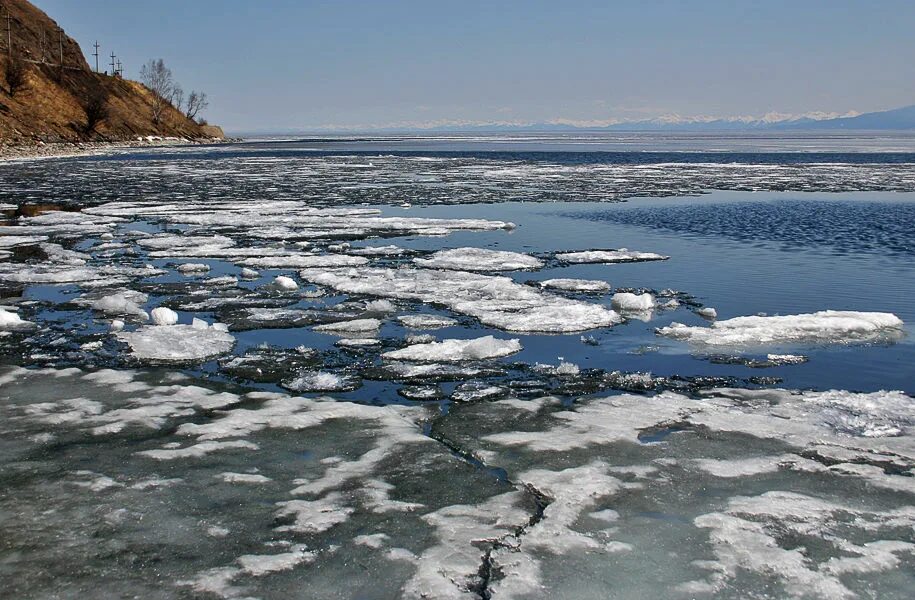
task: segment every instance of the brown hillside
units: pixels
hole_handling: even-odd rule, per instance
[[[152,121],[152,92],[140,83],[97,73],[90,70],[79,44],[60,30],[57,24],[39,9],[26,0],[1,0],[0,23],[3,34],[0,38],[0,142],[7,144],[31,143],[35,141],[132,140],[140,136],[170,136],[192,138],[213,137],[213,128],[205,129],[170,106],[157,126]],[[20,59],[26,70],[26,84],[12,96],[5,77],[10,60],[6,37],[6,11],[11,15],[12,43],[12,57]],[[86,131],[87,117],[85,107],[89,99],[101,91],[107,95],[108,117],[91,132]]]

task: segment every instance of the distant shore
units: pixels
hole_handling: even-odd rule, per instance
[[[16,162],[43,159],[62,158],[76,156],[101,155],[128,149],[150,147],[156,147],[201,144],[206,143],[222,144],[236,141],[229,139],[212,139],[194,140],[179,138],[165,138],[151,137],[127,141],[97,142],[56,142],[24,144],[5,144],[0,141],[0,163]]]

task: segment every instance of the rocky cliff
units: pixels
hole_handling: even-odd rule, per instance
[[[157,125],[152,120],[153,93],[139,82],[92,72],[78,43],[63,32],[49,16],[26,0],[1,0],[0,23],[3,34],[0,38],[0,144],[27,144],[36,142],[81,141],[115,141],[132,140],[142,136],[182,137],[195,139],[213,137],[219,129],[202,126],[169,105]],[[106,117],[92,127],[90,115],[101,99]],[[5,24],[7,13],[10,17],[12,48],[8,48]],[[21,85],[10,86],[10,71],[20,73]]]

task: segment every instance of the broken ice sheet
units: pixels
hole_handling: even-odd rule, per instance
[[[891,342],[900,339],[903,334],[903,321],[891,313],[825,310],[809,314],[774,316],[749,316],[717,321],[706,327],[694,327],[675,322],[657,331],[660,335],[700,345],[713,346],[747,346],[777,344],[834,344],[885,341]]]
[[[485,275],[461,271],[444,271],[406,268],[394,269],[366,267],[347,269],[307,269],[300,272],[302,279],[351,294],[364,294],[396,299],[412,300],[447,306],[455,312],[475,317],[484,324],[509,331],[530,332],[566,333],[611,326],[622,321],[617,313],[602,306],[545,293],[505,277]]]

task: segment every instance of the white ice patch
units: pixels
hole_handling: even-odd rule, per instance
[[[378,330],[381,326],[381,321],[377,319],[353,319],[355,320],[344,321],[319,325],[314,328],[316,331],[335,334],[340,333],[347,334],[373,332]]]
[[[210,266],[206,264],[202,263],[184,263],[177,266],[177,270],[183,274],[191,274],[207,272],[210,270]]]
[[[447,317],[442,317],[434,315],[417,314],[415,315],[409,315],[399,316],[398,319],[404,327],[413,329],[430,330],[451,327],[457,325],[457,321]]]
[[[151,311],[150,315],[154,324],[162,326],[175,325],[178,321],[178,316],[176,312],[166,307],[157,307]]]
[[[35,326],[35,324],[29,321],[23,320],[16,312],[2,308],[0,308],[0,330],[20,330],[29,329]]]
[[[205,323],[201,325],[174,325],[167,327],[145,326],[131,332],[123,331],[116,333],[117,338],[130,346],[133,356],[139,359],[157,361],[183,361],[196,362],[230,352],[235,344],[235,338],[216,324],[208,327]]]
[[[289,291],[298,289],[298,284],[294,280],[287,276],[280,275],[275,278],[272,285],[277,288],[283,290]]]
[[[541,287],[561,290],[566,291],[594,293],[608,292],[611,288],[610,284],[604,281],[566,278],[555,278],[546,280],[540,282]]]
[[[502,340],[489,335],[479,338],[468,340],[451,339],[435,342],[416,344],[404,348],[383,353],[382,357],[387,359],[420,362],[456,362],[491,359],[503,357],[519,352],[522,348],[519,339]]]
[[[306,268],[329,267],[360,266],[368,263],[368,260],[362,257],[337,254],[322,255],[300,254],[284,255],[256,258],[249,258],[241,261],[237,264],[264,269],[289,268]]]
[[[351,294],[364,294],[444,305],[459,313],[476,317],[484,324],[510,331],[564,333],[611,326],[621,321],[618,314],[601,306],[544,293],[526,285],[518,284],[509,278],[464,272],[406,268],[396,269],[368,268],[328,270],[304,270],[299,273],[303,279]]]
[[[614,309],[623,312],[643,312],[650,311],[656,307],[656,302],[653,295],[647,293],[641,294],[637,294],[626,292],[621,292],[613,295],[611,299],[611,304]]]
[[[344,376],[329,372],[319,371],[307,371],[299,374],[296,378],[282,383],[283,387],[298,392],[317,392],[348,391],[354,389],[359,386],[359,380],[350,376]]]
[[[842,311],[826,310],[810,314],[775,316],[746,316],[716,322],[707,327],[697,327],[674,323],[657,331],[660,335],[697,344],[713,346],[738,346],[799,343],[847,343],[862,342],[884,339],[892,340],[902,335],[903,322],[892,313]]]
[[[559,260],[571,263],[616,263],[666,260],[670,257],[650,252],[645,252],[631,251],[625,248],[615,250],[594,250],[562,253],[558,253],[554,256]]]
[[[417,258],[413,260],[415,264],[422,267],[466,271],[502,271],[538,269],[543,266],[542,261],[526,254],[470,247],[465,247],[438,251],[427,258]]]
[[[130,291],[128,292],[119,293],[103,296],[90,302],[89,306],[93,309],[108,314],[127,315],[139,317],[140,319],[145,320],[149,318],[148,314],[141,307],[138,303],[145,303],[148,298],[145,294]]]

